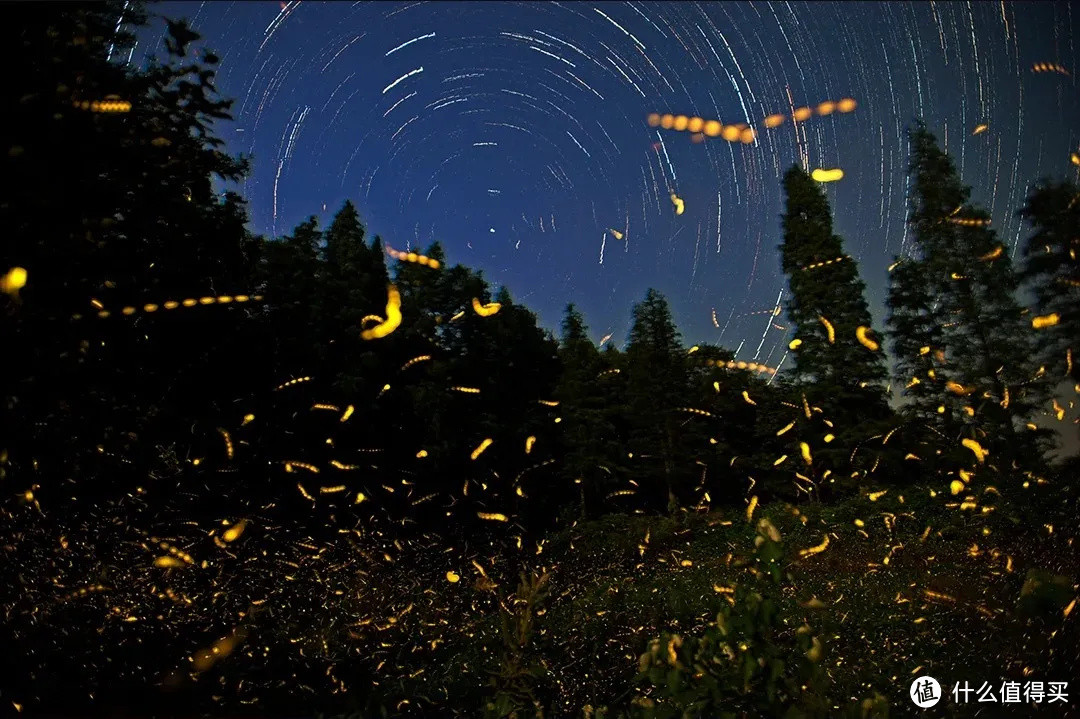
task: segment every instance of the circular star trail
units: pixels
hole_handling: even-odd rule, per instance
[[[1067,159],[1078,143],[1075,23],[1068,3],[463,3],[313,3],[297,2],[164,3],[155,9],[165,16],[191,18],[205,45],[223,55],[218,90],[236,99],[234,124],[221,126],[231,151],[254,155],[254,172],[245,185],[256,231],[277,237],[313,213],[327,221],[346,198],[356,203],[370,230],[394,246],[421,249],[438,240],[451,260],[481,269],[494,284],[504,284],[554,329],[567,301],[582,307],[595,337],[624,338],[632,305],[651,285],[668,295],[685,338],[740,348],[739,358],[776,366],[790,337],[771,311],[787,285],[779,267],[781,175],[791,164],[842,171],[843,179],[826,185],[846,250],[857,260],[880,322],[887,264],[906,251],[906,126],[921,117],[945,144],[1007,245],[1015,251],[1023,231],[1015,213],[1033,180],[1076,172]],[[752,143],[649,125],[650,113],[681,115],[754,129]],[[857,101],[851,112],[799,113],[847,98]],[[147,33],[130,61],[160,51],[160,38]]]

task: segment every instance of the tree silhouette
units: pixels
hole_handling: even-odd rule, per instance
[[[935,137],[921,124],[910,131],[912,192],[909,222],[918,255],[911,260],[899,260],[912,266],[893,275],[889,298],[891,331],[899,354],[897,383],[908,388],[920,387],[912,410],[919,421],[940,431],[935,451],[955,452],[961,438],[985,443],[997,467],[1005,472],[1015,465],[1030,470],[1039,468],[1046,431],[1033,431],[1025,427],[1047,395],[1035,360],[1031,329],[1014,295],[1018,282],[1007,253],[988,224],[989,214],[968,202],[971,191],[960,182],[951,158],[939,148]],[[966,463],[971,454],[961,452]]]
[[[1080,191],[1075,183],[1043,181],[1033,189],[1020,213],[1033,230],[1025,248],[1026,263],[1021,274],[1022,280],[1032,289],[1035,299],[1035,310],[1039,318],[1038,336],[1044,340],[1040,357],[1050,370],[1050,377],[1066,379],[1080,389],[1080,276]]]
[[[880,343],[871,330],[871,319],[855,260],[845,255],[842,239],[833,232],[830,208],[824,192],[796,165],[785,174],[786,209],[783,218],[782,268],[788,276],[791,293],[786,312],[793,326],[795,369],[799,403],[803,394],[813,409],[808,417],[796,412],[797,431],[790,435],[794,451],[801,454],[797,441],[807,442],[813,446],[819,473],[844,471],[854,450],[873,436],[886,434],[892,415],[881,384],[887,376],[883,351],[869,343]],[[831,432],[837,439],[824,444],[820,437]],[[805,476],[814,474],[805,468]]]
[[[687,502],[692,481],[684,457],[680,456],[681,438],[681,425],[686,418],[677,411],[690,405],[686,352],[680,343],[680,334],[674,322],[666,298],[654,289],[649,289],[642,301],[633,307],[633,321],[626,349],[627,399],[629,451],[634,455],[636,469],[633,474],[642,488],[646,505],[654,510],[666,508],[670,510]]]
[[[1038,335],[1048,339],[1046,360],[1060,376],[1069,376],[1074,383],[1080,382],[1080,252],[1080,190],[1075,183],[1043,181],[1033,189],[1020,213],[1033,230],[1025,248],[1026,263],[1020,275],[1025,283],[1031,285],[1035,297],[1037,314],[1046,317],[1057,315]]]
[[[580,501],[580,516],[594,516],[601,512],[607,495],[619,488],[620,443],[614,419],[621,399],[609,391],[611,386],[602,376],[610,367],[588,336],[584,318],[573,304],[566,306],[559,352],[561,372],[555,396],[562,408],[562,443],[559,449],[563,457],[564,481],[571,482]]]
[[[199,37],[180,22],[168,25],[167,57],[135,72],[108,61],[109,54],[131,47],[131,32],[115,30],[119,16],[130,29],[147,20],[139,4],[104,3],[23,6],[10,43],[19,48],[28,72],[14,74],[5,91],[10,107],[4,172],[19,179],[0,209],[5,238],[2,262],[28,270],[22,305],[8,307],[3,330],[19,365],[6,404],[18,410],[28,453],[61,474],[77,463],[90,472],[107,452],[122,453],[133,461],[154,462],[159,444],[170,444],[190,429],[191,416],[216,417],[259,379],[247,350],[250,306],[232,299],[253,295],[258,243],[246,229],[245,202],[232,191],[219,192],[218,185],[242,178],[248,162],[224,153],[213,123],[229,118],[230,101],[218,98],[213,82],[217,57],[205,52],[193,58],[189,46]],[[113,96],[131,105],[128,113],[101,113],[99,102]],[[230,303],[187,307],[181,301],[224,296]],[[107,481],[125,485],[124,472],[104,471]]]

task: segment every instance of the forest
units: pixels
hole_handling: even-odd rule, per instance
[[[254,160],[227,154],[221,135],[233,104],[215,91],[216,55],[191,49],[199,37],[183,22],[169,22],[166,56],[140,70],[107,59],[134,39],[114,26],[118,4],[28,8],[4,33],[23,66],[5,85],[5,176],[15,178],[0,204],[0,329],[5,355],[0,513],[0,711],[42,715],[633,717],[884,717],[912,712],[907,685],[920,673],[936,676],[947,693],[955,682],[1064,681],[1080,676],[1077,407],[1080,395],[1080,188],[1072,179],[1032,179],[1019,247],[998,236],[931,129],[914,119],[910,127],[910,251],[889,268],[885,326],[874,327],[857,261],[846,251],[824,189],[799,165],[784,173],[784,216],[762,220],[778,242],[789,289],[783,315],[792,337],[783,370],[737,359],[728,347],[684,344],[666,297],[643,287],[625,343],[597,345],[570,297],[557,335],[540,326],[534,312],[436,245],[409,249],[404,240],[369,236],[355,205],[347,200],[326,223],[314,214],[282,237],[255,236],[237,185]],[[1056,703],[1026,696],[1016,715],[1077,711],[1073,695]],[[940,715],[972,717],[980,705],[951,702]],[[131,28],[147,19],[128,6]]]

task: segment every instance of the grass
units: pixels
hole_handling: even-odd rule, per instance
[[[25,614],[12,614],[9,628],[22,644],[58,654],[34,656],[42,667],[69,667],[53,682],[75,701],[88,692],[156,705],[164,686],[176,711],[313,714],[313,708],[362,716],[478,716],[500,691],[495,675],[510,676],[513,696],[537,698],[549,716],[619,716],[639,712],[632,702],[660,690],[639,676],[639,657],[662,634],[703,637],[739,587],[766,595],[779,608],[774,650],[795,664],[804,656],[794,639],[803,624],[821,641],[822,703],[837,717],[879,693],[898,717],[912,711],[907,689],[915,675],[933,675],[948,692],[955,682],[1065,681],[1077,676],[1080,611],[1065,613],[1077,590],[1076,501],[1068,488],[1052,485],[952,497],[947,486],[912,486],[826,505],[761,504],[749,520],[745,507],[659,517],[613,515],[563,528],[537,544],[493,536],[449,547],[435,539],[398,543],[377,532],[343,534],[317,546],[296,545],[295,530],[254,526],[205,572],[192,569],[169,574],[170,591],[196,599],[191,605],[165,598],[147,612],[148,576],[164,576],[147,565],[147,549],[122,532],[110,551],[105,537],[67,533],[71,549],[54,548],[68,568],[58,581],[75,588],[98,576],[109,591],[45,604],[35,597],[55,596],[52,586],[25,584]],[[781,582],[768,580],[754,542],[766,517],[779,534]],[[184,661],[241,628],[243,636],[233,651],[194,675]],[[549,573],[544,601],[523,610],[517,596],[520,573]],[[46,546],[55,531],[29,514],[19,534],[32,547]],[[529,623],[531,632],[520,647],[507,643],[504,621]],[[938,705],[935,716],[974,716],[979,705],[958,706],[950,700]],[[211,557],[211,547],[191,534],[190,552]],[[211,573],[227,578],[220,592],[205,587]],[[1042,706],[1044,716],[1062,715],[1059,704]],[[515,705],[510,698],[497,705],[508,717]],[[99,626],[91,620],[104,614],[116,618]],[[282,558],[295,558],[282,576]],[[536,715],[522,706],[518,717]]]

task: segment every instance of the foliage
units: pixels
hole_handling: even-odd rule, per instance
[[[813,413],[797,419],[797,430],[789,436],[788,452],[799,453],[799,441],[813,446],[816,466],[804,473],[818,486],[810,492],[819,494],[837,486],[824,480],[825,475],[843,472],[855,450],[871,437],[884,435],[895,423],[882,384],[886,376],[884,353],[859,341],[861,331],[865,342],[876,342],[863,286],[855,261],[845,255],[842,239],[833,233],[830,208],[825,193],[796,165],[785,174],[786,209],[782,220],[784,240],[780,247],[783,270],[788,275],[791,294],[787,304],[787,315],[794,327],[792,348],[795,364],[795,402],[808,401],[832,426],[814,421]],[[818,437],[832,433],[837,439],[823,444]]]
[[[822,690],[823,674],[819,665],[823,657],[823,645],[808,624],[790,632],[791,616],[781,616],[782,594],[778,590],[785,570],[780,534],[768,519],[761,519],[758,525],[753,562],[750,568],[757,580],[739,581],[730,600],[702,636],[684,638],[677,634],[664,634],[650,642],[648,652],[640,657],[641,679],[656,689],[635,700],[639,716],[653,718],[715,716],[734,718],[743,714],[800,717],[827,716]]]
[[[612,391],[614,384],[606,373],[613,369],[609,357],[604,357],[588,338],[584,318],[571,303],[566,309],[559,351],[560,373],[554,396],[565,414],[558,453],[563,457],[562,468],[563,481],[568,486],[575,486],[580,499],[579,516],[592,518],[606,503],[605,497],[618,488],[623,474],[621,444],[618,429],[618,395]],[[609,381],[601,381],[606,375]]]
[[[522,575],[515,595],[507,600],[511,607],[504,606],[501,612],[501,636],[500,664],[492,676],[493,698],[484,706],[484,716],[490,719],[514,718],[531,716],[544,717],[543,703],[539,697],[541,685],[548,671],[536,656],[536,651],[530,644],[534,636],[537,617],[547,593],[547,585],[551,575],[545,572]]]
[[[655,511],[672,510],[686,499],[685,485],[689,482],[683,466],[678,465],[680,438],[678,408],[688,406],[688,388],[685,353],[666,298],[654,289],[649,289],[642,302],[635,304],[632,314],[633,319],[626,350],[626,393],[625,408],[629,451],[637,457],[633,475],[640,485],[643,503]]]
[[[831,392],[852,393],[853,398],[843,398],[850,406],[845,409],[849,413],[869,414],[867,403],[873,401],[882,404],[883,398],[867,390],[875,387],[887,377],[883,355],[856,342],[856,331],[858,327],[870,328],[871,318],[864,294],[865,286],[859,278],[856,262],[846,256],[841,238],[833,234],[830,208],[824,192],[796,165],[785,174],[786,210],[783,217],[784,243],[780,246],[783,269],[788,276],[791,292],[786,313],[794,326],[794,336],[802,341],[794,353],[796,372],[800,377],[812,381],[823,395]],[[833,339],[829,340],[829,331],[822,319],[826,318],[833,329]],[[820,263],[830,263],[820,267],[812,267]]]
[[[961,183],[951,158],[939,148],[935,137],[920,124],[909,132],[912,149],[910,171],[912,186],[909,220],[917,251],[916,257],[896,259],[913,266],[893,276],[889,299],[891,332],[899,354],[896,382],[905,387],[924,385],[915,395],[914,416],[928,427],[940,431],[944,445],[953,446],[960,438],[985,442],[999,469],[1006,471],[1015,466],[1030,470],[1040,469],[1047,431],[1025,427],[1035,418],[1036,408],[1047,399],[1048,389],[1033,358],[1034,339],[1015,294],[1018,282],[1009,257],[989,224],[988,212],[967,202],[972,191]],[[947,464],[941,468],[950,471],[956,468]]]
[[[1039,357],[1049,369],[1051,377],[1065,377],[1076,387],[1080,387],[1080,316],[1080,205],[1080,190],[1075,183],[1044,180],[1032,189],[1020,214],[1033,229],[1024,251],[1026,261],[1020,277],[1035,296],[1035,316],[1054,319],[1054,324],[1038,330],[1042,342]]]
[[[257,244],[246,228],[245,202],[233,191],[218,192],[214,183],[237,181],[247,173],[247,160],[225,154],[214,123],[229,119],[231,101],[218,98],[213,81],[218,57],[190,49],[198,37],[182,23],[169,23],[165,58],[137,73],[108,61],[110,48],[122,53],[133,41],[127,29],[117,32],[116,18],[122,16],[128,29],[147,21],[140,4],[107,3],[92,5],[22,7],[7,44],[18,48],[28,71],[15,73],[5,88],[10,123],[6,127],[5,176],[20,177],[0,207],[0,222],[5,234],[0,264],[25,268],[29,278],[16,303],[6,295],[2,331],[16,366],[5,398],[6,426],[19,427],[11,462],[29,464],[35,456],[39,469],[93,471],[95,446],[121,452],[134,462],[152,462],[154,446],[173,441],[197,418],[213,421],[235,392],[250,388],[263,377],[245,366],[253,330],[244,306],[165,309],[165,302],[206,296],[254,294],[253,269]],[[132,103],[130,113],[91,112],[81,105],[111,95]],[[208,333],[223,338],[219,343],[203,342]]]

